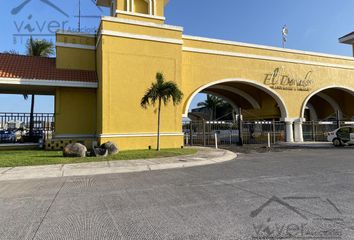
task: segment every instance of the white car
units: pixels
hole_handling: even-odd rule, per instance
[[[327,139],[328,141],[333,143],[336,147],[347,145],[354,145],[354,127],[341,127],[332,132],[329,132],[327,135]]]

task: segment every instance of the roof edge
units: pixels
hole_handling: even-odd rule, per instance
[[[352,32],[348,34],[340,38],[339,37],[339,42],[342,43],[346,44],[350,44],[350,45],[354,43],[354,32]]]
[[[6,78],[0,77],[0,84],[18,85],[35,86],[45,86],[60,87],[64,87],[85,88],[98,88],[98,82],[91,82],[77,81],[57,80],[34,79],[13,78]]]

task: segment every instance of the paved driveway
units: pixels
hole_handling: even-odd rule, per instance
[[[85,240],[98,239],[182,239],[277,239],[281,237],[291,239],[354,239],[354,152],[352,148],[342,149],[295,150],[272,153],[258,153],[241,155],[237,160],[221,164],[184,169],[110,175],[19,181],[0,182],[0,239],[8,240],[15,239],[81,239]]]

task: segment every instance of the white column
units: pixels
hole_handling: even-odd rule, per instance
[[[303,134],[302,121],[303,120],[299,120],[294,123],[295,135],[295,142],[304,142]]]
[[[293,129],[293,122],[291,121],[286,121],[286,142],[294,142]]]
[[[129,12],[131,11],[131,0],[126,0],[126,6],[127,4],[126,8],[127,7],[126,11]]]

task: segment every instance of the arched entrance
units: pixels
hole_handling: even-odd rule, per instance
[[[184,106],[183,116],[187,117],[193,99],[198,93],[205,92],[214,93],[223,96],[224,98],[232,100],[234,104],[244,109],[257,110],[249,114],[249,119],[253,118],[274,119],[285,120],[288,116],[288,111],[284,102],[280,95],[272,89],[266,86],[254,81],[242,79],[225,79],[212,82],[202,86],[195,90],[189,97]]]
[[[322,88],[314,92],[307,97],[302,107],[301,115],[304,120],[302,124],[303,134],[299,133],[297,138],[295,135],[295,140],[300,141],[326,141],[325,133],[334,130],[340,126],[353,124],[354,118],[354,109],[353,105],[354,101],[354,90],[341,86],[330,86],[328,87]]]
[[[272,142],[289,140],[291,142],[293,135],[292,127],[286,125],[285,120],[288,116],[288,111],[284,101],[280,95],[272,89],[266,86],[254,81],[242,79],[225,79],[212,82],[202,86],[195,90],[188,98],[184,106],[183,113],[183,117],[189,117],[191,111],[195,112],[196,105],[192,106],[192,101],[198,94],[203,93],[219,97],[228,102],[233,107],[233,111],[238,115],[239,109],[242,111],[243,123],[242,121],[243,127],[241,132],[246,132],[242,135],[247,139],[249,138],[249,143],[258,143],[259,138],[263,140],[263,142],[267,141],[267,133],[271,134]],[[220,123],[219,118],[215,117],[214,119],[202,119],[211,124],[224,124],[225,120]],[[206,126],[202,126],[201,128],[204,134]],[[214,129],[219,135],[225,130],[218,131]],[[196,130],[190,127],[191,132]],[[223,130],[226,126],[220,126]],[[254,141],[257,137],[258,141]],[[192,133],[188,131],[190,135]]]

